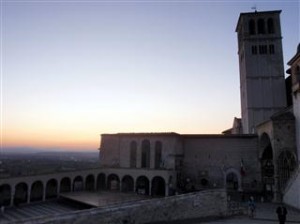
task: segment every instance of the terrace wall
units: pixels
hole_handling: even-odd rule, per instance
[[[28,223],[51,223],[55,224],[57,223],[62,224],[69,223],[76,224],[83,223],[96,224],[126,223],[130,224],[135,223],[150,223],[164,221],[170,221],[186,219],[214,217],[223,217],[227,215],[227,200],[226,191],[223,189],[216,189],[212,190],[209,190],[186,194],[156,199],[145,200],[138,202],[125,204],[102,209],[104,208],[99,208],[80,211],[48,217],[44,217],[28,220]]]

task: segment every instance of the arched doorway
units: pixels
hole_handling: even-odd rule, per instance
[[[263,194],[264,198],[268,201],[272,201],[274,196],[274,190],[275,185],[274,172],[273,151],[271,142],[269,136],[265,133],[261,135],[260,142],[260,149],[262,153],[261,158],[261,171],[263,187]]]
[[[38,201],[42,201],[43,199],[43,183],[41,181],[37,181],[33,183],[31,187],[30,202]]]
[[[296,167],[296,159],[294,155],[289,151],[285,150],[286,151],[281,152],[279,156],[278,157],[278,167],[279,185],[280,189],[283,190],[286,184]]]
[[[81,176],[77,176],[77,178],[76,176],[73,182],[73,191],[81,191],[85,190],[82,188],[84,188],[83,179]]]
[[[134,181],[132,177],[128,175],[127,175],[123,177],[122,180],[122,192],[134,192]]]
[[[106,188],[106,178],[105,174],[101,173],[100,173],[97,178],[97,190],[105,190]]]
[[[138,194],[149,195],[149,182],[148,178],[144,176],[141,176],[137,178],[136,185],[136,191]]]
[[[60,191],[61,193],[70,192],[71,190],[71,182],[70,178],[66,177],[65,177],[61,180],[60,185]]]
[[[14,205],[18,206],[19,204],[26,203],[27,201],[28,194],[27,191],[28,193],[28,188],[27,184],[22,182],[22,183],[17,184],[15,188]]]
[[[87,176],[86,179],[85,186],[86,184],[85,189],[88,191],[94,191],[95,181],[94,176],[91,174]]]
[[[10,205],[11,189],[10,185],[6,184],[0,186],[0,206],[8,206]]]
[[[120,182],[119,177],[115,174],[110,174],[107,179],[107,184],[108,190],[119,190],[120,188]]]
[[[227,172],[226,179],[226,187],[227,191],[237,191],[239,188],[239,182],[237,174],[233,172],[229,172],[228,174]]]
[[[57,188],[58,190],[57,181],[55,179],[51,179],[47,182],[46,187],[46,199],[56,198],[57,196]]]
[[[153,196],[165,196],[165,180],[161,177],[157,176],[152,179],[152,187],[151,192]]]

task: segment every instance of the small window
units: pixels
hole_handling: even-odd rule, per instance
[[[249,33],[250,35],[254,35],[255,33],[255,22],[252,18],[249,22]]]
[[[208,185],[208,180],[206,178],[202,178],[201,181],[201,185],[205,187]]]
[[[270,54],[274,54],[275,53],[275,49],[273,44],[271,45],[269,45],[269,52]]]
[[[141,162],[141,167],[144,168],[150,168],[150,141],[148,140],[144,140],[142,141],[142,145]]]
[[[264,34],[265,32],[265,24],[263,19],[259,19],[258,22],[258,34]]]
[[[267,45],[259,45],[259,54],[267,54]]]
[[[269,34],[273,34],[275,32],[274,27],[274,22],[272,18],[269,18],[267,22],[268,28],[268,32]]]
[[[252,53],[253,55],[257,55],[257,46],[252,46]]]
[[[136,167],[137,155],[137,143],[134,141],[132,141],[130,145],[130,166],[131,168],[135,168]]]
[[[156,169],[161,168],[162,163],[161,159],[162,161],[162,143],[160,141],[156,141],[155,146],[155,167]]]

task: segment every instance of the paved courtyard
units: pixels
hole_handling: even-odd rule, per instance
[[[258,203],[257,206],[256,213],[253,219],[246,216],[238,216],[228,219],[224,219],[212,221],[197,222],[193,222],[193,223],[198,224],[198,223],[207,224],[219,224],[223,223],[230,224],[278,224],[277,216],[275,212],[278,205],[277,204],[267,203]],[[285,223],[295,223],[300,224],[300,211],[294,209],[289,207],[286,208],[288,209],[287,222]]]
[[[63,194],[61,194],[61,197],[75,201],[79,202],[84,203],[93,207],[101,207],[113,205],[128,202],[132,202],[145,199],[149,199],[149,196],[135,194],[129,193],[131,194],[119,192],[102,191],[100,192],[74,192]]]

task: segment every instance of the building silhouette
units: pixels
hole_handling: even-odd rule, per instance
[[[88,170],[55,174],[30,176],[19,178],[6,178],[0,179],[0,203],[5,206],[13,206],[20,203],[30,203],[34,201],[42,201],[59,196],[61,193],[86,190],[116,190],[124,192],[134,192],[140,194],[165,196],[205,189],[218,188],[225,188],[229,193],[246,194],[256,194],[265,198],[265,200],[278,202],[283,200],[288,204],[300,208],[300,177],[299,172],[300,134],[300,46],[298,46],[297,53],[289,62],[288,81],[284,80],[280,19],[280,11],[241,13],[237,24],[236,31],[238,35],[238,52],[240,68],[241,102],[242,113],[240,118],[234,118],[232,127],[221,134],[189,134],[167,133],[129,133],[101,134],[101,144],[99,148],[101,168],[94,170]]]
[[[256,126],[269,119],[275,113],[286,107],[286,98],[285,85],[281,30],[280,21],[280,11],[269,11],[267,12],[241,13],[236,29],[238,40],[238,49],[240,73],[240,83],[241,109],[243,133],[256,133]]]

